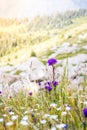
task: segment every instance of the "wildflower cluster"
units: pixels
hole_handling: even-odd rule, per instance
[[[57,87],[58,83],[57,81],[54,81],[45,83],[46,85],[45,84],[45,89],[49,91],[50,92],[53,88],[54,86],[54,88]]]
[[[34,95],[32,91],[28,91],[27,95],[23,94],[25,93],[20,93],[16,96],[14,97],[10,97],[8,100],[4,98],[3,100],[3,93],[4,92],[0,91],[0,116],[0,130],[6,129],[7,130],[15,130],[20,129],[20,130],[24,129],[37,130],[59,130],[57,129],[66,130],[75,130],[73,129],[80,130],[86,130],[87,128],[87,95],[87,91],[84,91],[81,87],[81,89],[76,90],[71,87],[67,87],[69,83],[65,78],[64,76],[62,80],[59,85],[58,80],[59,79],[55,78],[55,65],[57,62],[57,60],[53,58],[52,58],[48,60],[48,64],[52,69],[52,76],[53,74],[52,80],[48,79],[48,81],[47,81],[41,82],[43,81],[38,82],[38,86],[41,87],[44,85],[44,92],[42,88],[34,98],[33,94]]]

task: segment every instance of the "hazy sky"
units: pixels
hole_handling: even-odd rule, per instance
[[[86,8],[87,10],[87,0],[0,0],[0,17],[31,17],[37,15],[49,14],[57,11],[62,12],[66,11],[67,10],[77,9],[82,8]]]

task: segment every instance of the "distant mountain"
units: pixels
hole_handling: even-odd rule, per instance
[[[38,16],[33,19],[29,24],[28,29],[31,30],[41,30],[42,29],[43,30],[48,29],[46,30],[53,29],[62,28],[71,24],[73,24],[74,20],[73,22],[74,18],[77,18],[87,16],[87,10],[85,9],[81,9],[77,11],[68,11],[62,14],[57,13],[52,15],[46,16],[47,15],[43,16]]]
[[[0,17],[4,17],[8,18],[7,17],[13,18],[15,17],[20,18],[20,17],[22,18],[27,17],[29,18],[39,15],[43,16],[41,15],[51,14],[57,11],[62,12],[64,12],[68,10],[74,10],[83,9],[87,9],[87,0],[7,0],[9,1],[5,0],[1,0],[3,1],[0,0],[0,13]]]

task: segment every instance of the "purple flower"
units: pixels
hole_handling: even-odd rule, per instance
[[[83,111],[84,118],[85,116],[87,119],[87,108],[84,108]]]
[[[64,130],[67,130],[68,129],[68,125],[67,123],[64,127]]]
[[[38,122],[37,121],[37,118],[34,118],[34,123]]]
[[[11,108],[10,107],[9,112],[12,112],[14,110]]]
[[[58,83],[57,81],[52,81],[53,86],[55,87],[59,84]]]
[[[29,95],[32,96],[32,92],[29,92]]]
[[[41,82],[38,82],[38,85],[41,86]]]
[[[49,64],[47,65],[53,65],[57,63],[57,60],[53,58],[50,58],[47,63]]]
[[[47,90],[49,86],[46,85],[45,88]]]
[[[48,88],[47,88],[49,92],[52,90],[52,86],[48,86]]]
[[[48,85],[51,85],[51,82],[47,82]]]
[[[2,91],[0,91],[0,95],[2,95]]]

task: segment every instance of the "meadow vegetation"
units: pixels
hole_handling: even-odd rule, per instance
[[[87,88],[86,90],[87,84],[87,80],[85,76],[84,77],[84,82],[80,83],[77,89],[76,87],[72,86],[71,79],[68,79],[67,74],[67,66],[65,69],[64,74],[62,77],[60,82],[59,83],[56,79],[55,81],[55,64],[57,64],[57,60],[55,59],[49,59],[48,61],[48,65],[51,66],[52,66],[53,70],[51,74],[53,77],[52,81],[49,80],[44,82],[44,88],[39,91],[39,92],[35,94],[31,91],[27,92],[27,95],[25,92],[21,91],[14,97],[9,97],[7,101],[6,97],[3,97],[3,92],[0,92],[0,130],[5,130],[3,129],[10,130],[55,130],[59,129],[64,130],[86,130],[87,128],[87,93]],[[41,82],[37,82],[38,86],[40,87],[42,83]]]
[[[45,64],[52,68],[53,72],[49,74],[52,75],[52,80],[48,79],[49,80],[44,81],[44,87],[37,92],[39,93],[33,93],[31,90],[26,93],[24,91],[20,91],[19,93],[14,96],[9,96],[9,98],[3,95],[2,91],[0,91],[0,130],[59,130],[57,129],[66,130],[87,130],[87,79],[86,75],[81,75],[84,77],[84,81],[80,83],[76,88],[72,84],[72,79],[68,77],[68,69],[66,65],[64,73],[59,83],[57,77],[55,80],[55,75],[56,71],[55,67],[62,66],[58,62],[59,59],[63,60],[63,59],[74,56],[78,54],[87,54],[86,50],[83,46],[87,45],[87,37],[83,39],[79,38],[81,34],[82,35],[87,34],[87,10],[81,10],[77,11],[69,11],[63,15],[57,14],[50,16],[35,17],[33,20],[25,19],[8,19],[0,18],[0,66],[9,65],[14,65],[22,62],[26,60],[31,56],[36,56],[40,58]],[[51,54],[55,53],[55,48],[58,46],[63,44],[65,42],[69,42],[71,46],[76,43],[81,48],[73,53],[68,53],[57,55],[56,59],[52,58],[48,59]],[[14,75],[19,75],[21,72],[21,70],[17,70]],[[43,82],[37,82],[38,87],[40,88]],[[44,55],[46,59],[44,61]],[[72,65],[75,66],[75,64]],[[9,71],[6,72],[9,73]]]
[[[84,44],[86,44],[87,40],[87,39],[81,40],[78,39],[79,35],[87,32],[87,10],[81,10],[77,11],[69,11],[62,15],[58,13],[51,16],[47,16],[35,17],[34,19],[30,20],[26,18],[27,19],[8,19],[0,18],[0,57],[1,65],[11,64],[15,65],[14,64],[25,61],[27,59],[31,56],[32,56],[32,52],[35,52],[35,55],[40,58],[45,55],[48,57],[51,52],[51,50],[52,48],[62,44],[64,42],[68,42],[71,44],[77,43],[82,46]]]

